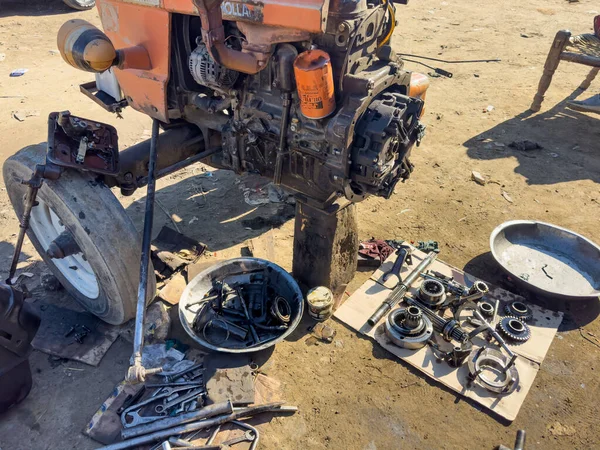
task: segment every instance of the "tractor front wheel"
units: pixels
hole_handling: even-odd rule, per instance
[[[55,181],[45,179],[38,193],[36,205],[32,210],[28,237],[45,262],[64,287],[84,308],[110,324],[121,324],[135,316],[140,262],[140,240],[134,224],[110,189],[92,175],[68,169]],[[27,188],[21,181],[30,179],[36,164],[44,164],[46,151],[45,143],[24,148],[7,160],[3,167],[4,182],[11,202],[18,216],[22,216]],[[71,249],[64,258],[57,258],[49,248],[58,242]],[[149,301],[155,296],[155,277],[150,277],[148,289]],[[149,273],[154,273],[151,266]]]

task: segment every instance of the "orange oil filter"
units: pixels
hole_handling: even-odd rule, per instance
[[[313,119],[321,119],[326,117],[333,113],[336,107],[332,66],[331,63],[330,55],[324,51],[316,49],[306,51],[300,54],[296,59],[294,63],[294,70],[297,88],[300,100],[300,108],[303,115],[308,118]]]

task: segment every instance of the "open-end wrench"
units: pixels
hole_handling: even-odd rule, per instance
[[[407,246],[401,246],[397,251],[397,257],[391,269],[383,274],[382,281],[385,283],[394,274],[398,279],[398,283],[403,282],[400,274],[403,264],[407,261],[408,265],[412,265],[412,251],[411,247]]]
[[[127,413],[127,417],[131,420],[123,427],[128,428],[157,421],[158,420],[165,419],[166,415],[150,416],[142,416],[139,414],[139,410],[135,410]]]
[[[160,414],[166,412],[172,407],[178,405],[187,401],[195,398],[205,393],[205,388],[198,388],[200,389],[195,389],[188,393],[180,396],[172,400],[164,400],[163,404],[159,404],[155,406],[155,411]]]
[[[258,429],[250,425],[240,421],[235,420],[230,422],[238,426],[247,430],[244,434],[238,438],[233,439],[220,444],[226,447],[234,444],[240,442],[250,441],[252,443],[249,450],[255,450],[257,447],[259,442],[260,436]],[[215,429],[209,439],[207,440],[206,445],[211,445],[214,441],[221,428],[219,424]],[[252,433],[252,439],[248,439],[249,435],[248,433]]]
[[[128,428],[134,426],[131,423],[127,422],[127,418],[134,417],[132,413],[136,412],[135,416],[142,417],[139,414],[140,409],[144,406],[154,402],[161,399],[165,399],[176,392],[191,390],[189,386],[185,386],[183,387],[167,388],[169,392],[159,394],[154,397],[151,397],[127,408],[123,412],[121,416],[121,421],[124,428]],[[136,423],[140,425],[140,422]]]
[[[252,442],[255,440],[256,436],[253,431],[249,430],[246,430],[243,435],[233,438],[221,443],[221,445],[227,447],[243,442]]]

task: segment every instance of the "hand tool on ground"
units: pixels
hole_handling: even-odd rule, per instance
[[[126,397],[121,406],[116,412],[119,415],[121,415],[125,409],[126,409],[137,402],[143,395],[146,389],[146,386],[142,386],[135,394],[131,395],[131,394]]]
[[[249,431],[245,431],[243,435],[230,439],[221,443],[221,445],[226,446],[230,446],[243,442],[253,442],[255,438],[255,436],[253,432],[248,430]]]
[[[368,324],[372,327],[376,325],[387,313],[403,299],[413,283],[414,283],[426,268],[430,266],[436,259],[438,254],[434,252],[427,255],[411,273],[409,273],[405,280],[395,287],[386,299],[368,320]]]
[[[124,428],[132,427],[141,423],[146,423],[154,421],[165,416],[160,416],[144,417],[139,414],[141,408],[158,400],[167,398],[175,393],[187,391],[190,389],[187,385],[183,387],[173,388],[165,388],[166,392],[161,393],[155,396],[142,401],[125,409],[121,417],[121,421]]]
[[[394,274],[398,279],[398,283],[402,282],[402,278],[400,273],[405,261],[408,265],[412,265],[412,249],[410,246],[402,245],[397,251],[397,257],[391,269],[383,274],[382,279],[384,283]]]
[[[174,417],[169,417],[163,416],[152,423],[137,426],[122,430],[121,434],[123,439],[128,439],[181,425],[187,423],[219,415],[230,414],[234,412],[231,401],[228,401],[206,406],[200,410],[184,414]]]
[[[162,367],[151,369],[146,369],[142,363],[142,355],[144,344],[144,329],[148,282],[149,272],[150,250],[152,235],[155,193],[156,187],[156,167],[159,127],[159,121],[153,118],[152,125],[152,131],[148,169],[148,178],[145,215],[143,233],[140,266],[140,277],[138,289],[137,308],[136,313],[133,352],[130,363],[130,367],[126,376],[126,381],[130,383],[135,383],[144,382],[147,375],[155,374],[162,371]]]
[[[235,411],[231,414],[219,416],[212,418],[182,425],[124,441],[103,447],[99,450],[121,450],[167,439],[172,436],[199,430],[211,428],[231,421],[253,416],[265,412],[278,412],[283,402],[274,402],[266,404],[244,408]]]
[[[249,450],[255,450],[257,447],[259,442],[260,436],[258,429],[246,423],[240,421],[234,420],[232,423],[242,428],[247,429],[249,433],[252,433],[254,439],[249,439],[252,443]],[[216,437],[220,430],[221,426],[217,426],[207,441],[207,445],[213,443]],[[230,441],[226,441],[220,445],[233,445],[234,443]],[[246,433],[245,436],[249,436]]]
[[[180,404],[189,400],[194,399],[198,397],[206,392],[204,388],[200,388],[198,389],[194,389],[187,393],[183,394],[176,398],[171,400],[165,399],[162,404],[156,405],[154,409],[156,413],[161,414],[168,411],[172,407]]]

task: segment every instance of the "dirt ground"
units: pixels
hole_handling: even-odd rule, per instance
[[[498,270],[489,254],[489,233],[499,224],[510,219],[536,219],[565,226],[600,243],[600,118],[565,109],[565,100],[600,92],[600,80],[596,80],[587,94],[575,90],[587,73],[586,67],[563,63],[557,73],[539,115],[528,112],[554,32],[563,28],[588,33],[600,6],[594,1],[545,0],[481,2],[414,0],[407,6],[397,5],[400,24],[394,35],[397,51],[450,59],[501,58],[501,63],[438,65],[455,73],[453,79],[433,78],[427,101],[427,138],[414,153],[415,173],[408,183],[399,186],[390,201],[372,197],[359,205],[360,237],[396,238],[440,241],[442,248],[441,259],[516,292]],[[599,448],[600,348],[600,328],[597,303],[571,306],[516,421],[507,424],[428,379],[336,321],[330,321],[337,331],[335,344],[307,345],[305,328],[277,347],[261,370],[282,381],[286,400],[300,408],[300,413],[261,426],[262,449],[490,449],[499,444],[512,445],[516,429],[528,430],[527,449]],[[78,93],[78,85],[91,77],[67,66],[55,51],[55,35],[61,23],[76,16],[98,23],[96,12],[73,12],[58,0],[0,1],[0,53],[7,55],[0,63],[0,163],[24,146],[45,141],[47,113],[68,109],[78,115],[117,125],[122,144],[129,145],[147,138],[148,118],[128,109],[120,121]],[[31,356],[35,385],[27,400],[0,418],[0,445],[1,449],[91,449],[99,446],[80,432],[126,371],[131,345],[119,338],[97,368],[71,362],[58,362],[39,352]],[[185,234],[205,242],[218,257],[236,256],[250,238],[260,243],[268,229],[248,230],[240,220],[282,213],[277,206],[252,207],[245,203],[234,174],[216,170],[209,178],[198,165],[159,181],[155,229],[174,220]],[[18,226],[3,186],[0,191],[0,275],[5,278]],[[269,250],[274,261],[290,270],[293,219],[270,232],[276,245]],[[37,287],[37,275],[29,282],[37,302],[53,301],[77,308],[66,294],[50,294]],[[144,191],[121,200],[141,230]],[[38,275],[46,269],[28,240],[24,249],[27,256],[21,267]],[[544,149],[522,153],[508,146],[513,140],[537,141]],[[469,180],[474,169],[493,181],[482,187]],[[21,122],[12,117],[12,111],[38,112]],[[348,289],[352,293],[369,274],[360,272]],[[27,67],[29,71],[21,78],[9,78],[10,70]],[[428,72],[425,68],[409,63],[407,67]],[[501,196],[504,190],[513,202]]]

